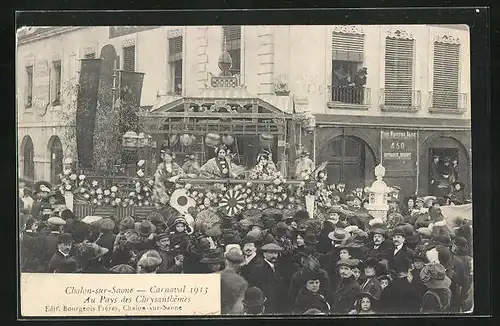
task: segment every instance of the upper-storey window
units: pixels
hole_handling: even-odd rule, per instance
[[[134,72],[136,68],[135,65],[136,61],[135,52],[135,45],[131,45],[129,46],[123,47],[123,70],[127,71],[131,71]]]
[[[33,103],[33,65],[31,65],[26,67],[26,76],[27,80],[26,87],[26,95],[25,104],[26,108],[28,108],[32,107]]]
[[[414,55],[414,40],[406,38],[398,38],[390,36],[386,38],[385,61],[385,106],[412,107],[413,99],[413,77],[414,71],[413,67]]]
[[[223,26],[223,47],[226,46],[226,49],[230,55],[232,60],[232,66],[230,70],[229,70],[232,75],[240,74],[241,66],[241,25],[231,25],[229,26]]]
[[[364,54],[364,36],[360,31],[353,27],[346,26],[332,33],[332,86],[331,101],[352,104],[364,104],[365,87],[366,81],[366,72],[363,68]]]
[[[459,73],[460,45],[457,41],[453,42],[437,41],[434,44],[433,77],[432,102],[431,106],[433,109],[454,110],[463,108],[461,94],[459,94]]]
[[[183,76],[182,67],[183,59],[182,61],[183,45],[183,39],[182,35],[174,37],[168,39],[169,53],[168,60],[170,69],[171,77],[171,90],[176,94],[181,94],[182,90],[182,82]]]

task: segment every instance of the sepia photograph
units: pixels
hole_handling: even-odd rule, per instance
[[[75,316],[197,315],[268,316],[427,314],[469,314],[474,311],[473,288],[472,174],[470,36],[468,26],[446,24],[360,25],[218,25],[196,26],[24,26],[16,31],[16,59],[19,258],[21,315],[34,317]]]

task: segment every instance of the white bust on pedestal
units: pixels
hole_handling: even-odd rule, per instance
[[[369,196],[369,203],[367,207],[368,211],[374,218],[378,218],[386,222],[387,212],[390,206],[387,204],[388,198],[389,188],[383,180],[385,173],[385,168],[380,164],[375,167],[375,175],[377,179],[371,186],[368,190]]]

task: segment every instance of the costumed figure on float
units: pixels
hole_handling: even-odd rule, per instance
[[[224,145],[221,145],[215,149],[216,156],[205,163],[200,169],[200,176],[206,178],[232,178],[236,176],[232,169],[231,163],[227,156],[229,152],[228,148]]]
[[[276,176],[279,172],[276,167],[272,159],[272,153],[269,151],[264,149],[257,155],[257,164],[251,169],[250,174],[250,179],[272,180],[276,178]]]
[[[158,205],[166,205],[170,199],[168,194],[172,192],[174,189],[175,184],[179,178],[183,176],[184,172],[180,166],[173,161],[174,155],[170,150],[165,147],[161,149],[160,155],[162,162],[158,166],[154,176],[154,187],[153,191],[152,200]]]
[[[309,156],[310,154],[308,150],[304,149],[302,149],[299,154],[299,159],[297,160],[295,178],[298,180],[305,180],[312,172],[315,168],[314,163]]]

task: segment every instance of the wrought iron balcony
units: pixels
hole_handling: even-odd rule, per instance
[[[467,109],[468,99],[468,94],[466,93],[451,92],[439,91],[429,91],[429,112],[460,114],[464,113]]]
[[[366,110],[369,108],[371,101],[371,95],[370,88],[361,86],[337,86],[333,85],[329,87],[329,100],[327,104],[328,108],[333,109],[355,109]]]
[[[381,89],[380,94],[380,107],[382,111],[412,112],[418,111],[421,106],[421,92],[418,90],[392,89]]]

